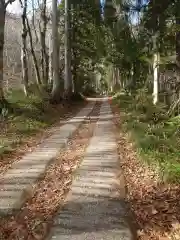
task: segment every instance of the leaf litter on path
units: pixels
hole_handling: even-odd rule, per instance
[[[55,162],[50,165],[47,170],[42,180],[38,181],[33,187],[33,197],[28,200],[17,214],[13,216],[4,218],[0,220],[0,239],[5,240],[14,240],[18,239],[29,240],[43,240],[48,233],[54,216],[56,212],[63,204],[66,196],[70,189],[72,181],[73,173],[80,163],[83,157],[91,137],[92,137],[94,128],[98,119],[99,111],[100,107],[100,103],[97,103],[93,110],[83,123],[77,130],[73,135],[69,141],[68,145],[59,155]],[[90,116],[94,116],[91,120]]]
[[[155,170],[143,162],[138,155],[133,144],[132,143],[128,134],[123,132],[121,128],[121,114],[124,114],[119,112],[119,107],[112,105],[112,107],[114,114],[114,121],[118,129],[118,146],[119,156],[122,162],[120,163],[122,167],[126,183],[127,191],[127,199],[131,207],[131,211],[135,217],[138,227],[137,231],[138,239],[143,240],[180,240],[180,184],[170,184],[162,182],[160,178]]]

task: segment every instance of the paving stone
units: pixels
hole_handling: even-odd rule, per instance
[[[92,110],[94,106],[95,102],[90,103],[84,108],[73,118],[66,122],[66,124],[60,127],[57,127],[55,133],[51,136],[38,146],[34,152],[26,154],[22,159],[14,163],[12,166],[0,180],[0,216],[10,214],[14,211],[19,209],[26,200],[31,194],[31,186],[41,177],[42,177],[47,167],[57,156],[62,148],[66,146],[68,140],[74,131],[78,128],[85,118]]]
[[[114,134],[112,130],[113,129],[112,114],[108,102],[104,102],[101,108],[99,121],[97,123],[94,134],[86,151],[84,159],[81,165],[75,175],[71,190],[68,195],[64,207],[59,212],[55,218],[53,226],[47,239],[55,240],[131,240],[133,237],[126,218],[127,210],[125,206],[124,199],[119,197],[118,191],[116,187],[117,180],[116,179],[118,168],[118,158],[116,142]]]

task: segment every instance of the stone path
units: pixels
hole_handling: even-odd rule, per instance
[[[32,184],[36,182],[38,178],[42,177],[46,168],[51,161],[54,160],[60,151],[67,143],[69,138],[72,134],[79,126],[83,121],[87,115],[91,112],[93,108],[95,103],[91,102],[84,108],[73,118],[69,120],[66,124],[62,126],[57,128],[54,134],[37,147],[35,151],[24,156],[20,161],[16,162],[12,165],[12,168],[8,170],[2,179],[0,179],[0,216],[8,214],[11,214],[14,210],[18,210],[26,200],[26,199],[32,195],[32,190],[31,188]]]
[[[118,168],[118,157],[115,138],[113,131],[112,115],[110,107],[107,101],[102,104],[100,114],[100,118],[98,122],[92,138],[86,152],[85,157],[75,176],[72,186],[72,190],[68,195],[64,206],[55,219],[50,234],[46,239],[69,240],[129,240],[133,239],[129,226],[126,220],[126,211],[123,204],[124,200],[120,198],[116,188],[116,176]]]

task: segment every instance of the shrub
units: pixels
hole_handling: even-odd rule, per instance
[[[114,97],[115,101],[118,102],[120,107],[124,113],[121,117],[122,126],[124,130],[131,131],[132,138],[135,143],[139,153],[141,154],[143,160],[144,160],[151,166],[156,168],[156,171],[159,171],[159,176],[164,180],[171,181],[175,182],[176,181],[180,182],[180,165],[179,161],[180,157],[180,153],[179,149],[180,143],[180,115],[172,118],[168,118],[166,113],[168,108],[163,104],[159,103],[156,105],[153,104],[152,96],[148,95],[147,91],[145,89],[137,90],[137,93],[135,97],[124,94],[117,93]]]
[[[147,90],[145,89],[141,89],[137,90],[137,96],[136,94],[135,99],[134,106],[136,110],[145,114],[146,112],[147,114],[147,111],[152,104],[153,98],[152,100],[152,96],[147,95]]]
[[[143,122],[148,122],[152,121],[153,123],[157,123],[162,120],[166,120],[167,119],[166,114],[167,110],[167,106],[164,104],[159,103],[156,105],[153,104],[153,100],[152,96],[148,95],[146,89],[141,89],[137,91],[137,95],[136,95],[134,103],[134,107],[138,112],[142,113],[139,119]]]

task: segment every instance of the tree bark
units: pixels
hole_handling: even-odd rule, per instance
[[[53,78],[53,85],[52,94],[51,103],[54,103],[58,104],[62,99],[61,94],[61,87],[59,75],[59,59],[58,41],[58,26],[57,7],[57,2],[56,0],[52,0],[52,13],[53,11],[52,20],[52,43],[53,49],[52,60]]]
[[[70,5],[69,0],[65,0],[65,78],[64,85],[65,95],[68,97],[72,92],[72,82],[71,65],[71,42],[70,37],[71,39],[70,30]]]
[[[5,98],[4,93],[3,84],[4,86],[3,72],[3,68],[4,68],[3,64],[3,60],[4,44],[4,37],[5,23],[6,9],[8,5],[9,4],[15,1],[13,0],[9,0],[5,2],[5,0],[0,0],[0,106],[1,104],[0,108],[7,107],[8,103]]]
[[[4,36],[5,20],[5,13],[6,15],[5,4],[4,6],[3,1],[0,0],[0,102],[1,104],[5,101],[3,87],[3,80],[4,82],[3,75],[3,58],[4,42]]]
[[[47,85],[48,81],[49,67],[49,59],[48,54],[46,48],[46,40],[47,24],[46,7],[46,0],[43,1],[43,6],[41,11],[41,15],[42,27],[40,26],[41,43],[41,58],[42,72],[42,76],[44,85]]]
[[[44,36],[43,37],[43,32],[42,32],[40,24],[39,25],[40,37],[41,51],[41,62],[40,60],[41,64],[41,78],[43,85],[45,82],[45,68],[44,65],[45,67],[44,60],[44,55],[43,44],[44,46],[43,42]]]
[[[73,44],[74,43],[76,42],[76,28],[75,23],[74,10],[75,8],[73,3],[72,5],[72,9],[71,9],[73,13],[72,16],[71,30],[72,36],[72,46],[71,44],[72,52],[72,62],[71,60],[72,66],[72,91],[74,92],[78,92],[77,81],[77,69],[78,67],[76,54],[76,50]]]
[[[53,83],[53,76],[52,61],[52,38],[50,34],[49,37],[49,72],[48,83],[51,84]]]
[[[155,36],[154,39],[154,49],[153,64],[153,78],[154,76],[153,81],[153,104],[157,104],[158,100],[158,81],[159,83],[158,79],[159,75],[158,77],[159,73],[158,74],[159,70],[159,64],[160,56],[158,51],[157,40],[157,36]]]
[[[180,78],[180,30],[177,30],[176,35],[176,61],[177,67],[176,74],[179,81]],[[176,24],[178,27],[179,29],[180,25],[180,2],[178,1],[177,0],[176,13]]]
[[[154,78],[153,87],[153,103],[156,104],[157,104],[158,100],[158,69],[159,57],[159,53],[157,52],[158,53],[154,53],[153,60],[153,78],[154,76],[153,80]]]
[[[26,16],[27,29],[29,37],[30,43],[30,47],[33,60],[34,68],[35,68],[36,80],[39,87],[41,84],[41,80],[39,71],[38,64],[34,49],[33,44],[32,36],[31,32],[31,28],[30,27],[28,18]]]
[[[24,0],[24,7],[23,4],[21,5],[23,9],[22,16],[21,15],[22,21],[22,44],[21,55],[22,71],[22,76],[24,87],[24,92],[27,97],[28,93],[28,72],[27,55],[27,46],[26,42],[27,38],[27,31],[26,22],[27,6],[27,0]]]

